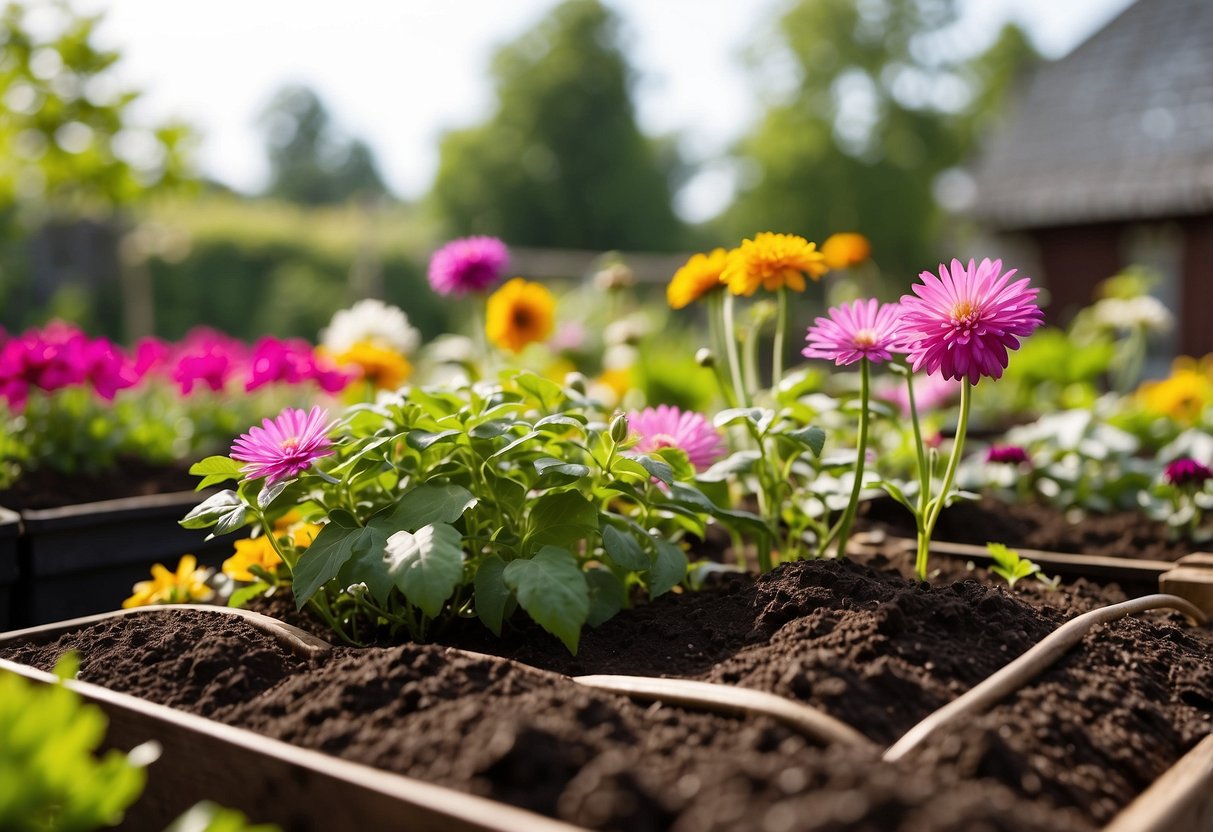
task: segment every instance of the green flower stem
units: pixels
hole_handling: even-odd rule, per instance
[[[729,384],[723,364],[727,350],[724,333],[724,290],[718,289],[709,293],[707,299],[710,348],[713,353],[713,372],[727,406],[731,408],[739,405],[735,391]]]
[[[907,370],[906,377],[909,409],[917,458],[919,478],[918,511],[919,519],[925,515],[926,503],[929,496],[930,484],[930,471],[928,467],[926,449],[923,442],[919,416],[917,409],[914,388],[912,371]]]
[[[738,405],[748,407],[750,403],[742,378],[740,359],[738,353],[735,322],[734,296],[730,293],[726,293],[723,304],[724,339],[732,383]]]
[[[776,391],[783,376],[783,366],[786,334],[789,315],[789,293],[786,286],[781,286],[777,294],[778,306],[773,343],[771,388],[772,392]]]
[[[743,371],[747,395],[752,396],[759,389],[758,376],[758,348],[761,335],[761,326],[752,324],[747,330],[743,344],[742,359]]]
[[[926,580],[930,538],[949,495],[963,449],[970,409],[972,384],[966,377],[962,387],[961,400],[955,440],[944,476],[939,495],[927,504],[926,516],[922,519],[918,539],[916,566],[917,577],[921,580]]]
[[[846,547],[858,505],[863,483],[869,427],[870,367],[868,358],[862,358],[860,362],[860,415],[856,464],[854,473],[855,477],[850,498],[839,525],[837,548],[837,557],[846,557]]]

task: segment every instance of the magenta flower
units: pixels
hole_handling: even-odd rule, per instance
[[[833,360],[839,366],[848,365],[865,358],[874,363],[880,363],[889,360],[894,352],[901,351],[898,329],[900,309],[895,303],[882,305],[875,299],[856,301],[829,309],[828,317],[817,317],[814,325],[808,329],[806,337],[808,345],[801,353],[806,357]]]
[[[508,249],[500,239],[484,236],[474,236],[451,241],[434,253],[429,264],[428,278],[433,290],[442,295],[460,295],[485,292],[503,277],[509,261]]]
[[[307,469],[318,459],[333,453],[332,444],[326,435],[336,423],[329,422],[327,411],[315,405],[309,413],[299,409],[285,408],[274,420],[264,419],[261,427],[255,426],[236,440],[231,449],[232,459],[247,463],[242,470],[248,479],[265,477],[267,486],[296,475]]]
[[[702,414],[665,405],[629,413],[628,422],[632,435],[639,439],[632,449],[640,453],[648,453],[665,448],[677,448],[685,452],[689,460],[696,470],[701,471],[707,468],[725,453],[726,446],[719,433]]]
[[[247,348],[241,342],[215,330],[204,328],[196,328],[188,333],[175,356],[175,364],[170,376],[178,385],[182,395],[190,395],[196,386],[203,386],[213,391],[222,391],[226,386],[243,368],[247,359]]]
[[[987,452],[986,459],[987,463],[998,463],[1014,465],[1030,464],[1030,457],[1028,453],[1023,447],[1010,445],[992,445]]]
[[[1043,323],[1043,314],[1035,302],[1039,289],[1030,288],[1027,278],[1008,284],[1015,270],[1000,275],[1003,261],[983,259],[979,265],[971,259],[967,268],[953,258],[950,269],[941,263],[938,277],[925,271],[919,276],[923,283],[912,285],[913,295],[903,295],[900,333],[914,370],[926,369],[927,373],[954,379],[966,378],[975,385],[983,376],[998,379],[1009,361],[1008,350],[1018,348],[1020,338],[1027,336]]]
[[[1169,463],[1164,470],[1164,478],[1169,484],[1181,487],[1201,487],[1207,481],[1213,477],[1213,469],[1189,457],[1181,457]]]

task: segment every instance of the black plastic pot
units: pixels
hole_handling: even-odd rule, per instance
[[[20,516],[14,512],[0,508],[0,630],[5,630],[15,626],[13,618],[13,609],[19,574],[19,555],[18,542],[20,530]]]
[[[206,495],[193,492],[174,493],[118,499],[49,509],[21,511],[22,534],[18,540],[18,577],[14,588],[12,616],[6,627],[24,627],[118,609],[137,581],[149,579],[151,565],[158,562],[173,570],[182,554],[194,554],[201,565],[217,566],[232,551],[230,538],[205,542],[205,531],[182,529],[177,522]],[[5,566],[0,560],[0,582]]]

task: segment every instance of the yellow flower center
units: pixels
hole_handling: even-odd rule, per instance
[[[858,347],[871,347],[877,342],[877,335],[875,331],[871,329],[861,329],[856,332],[853,338],[854,345]]]
[[[954,307],[952,311],[953,320],[958,324],[965,325],[972,325],[975,321],[978,311],[975,305],[971,300],[966,299],[957,303]]]
[[[299,447],[300,441],[300,437],[288,437],[281,442],[280,447],[283,451],[294,451]]]

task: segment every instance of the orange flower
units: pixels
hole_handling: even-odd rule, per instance
[[[825,240],[821,248],[827,266],[831,269],[841,269],[855,266],[867,261],[871,255],[871,246],[866,237],[857,233],[846,232],[833,234]]]
[[[760,287],[773,292],[785,287],[794,291],[804,291],[806,287],[805,275],[815,281],[828,271],[825,259],[814,243],[795,235],[764,232],[756,235],[753,240],[744,240],[740,246],[729,253],[721,279],[734,295],[751,296]]]
[[[685,265],[677,270],[667,287],[667,301],[672,309],[681,309],[721,286],[721,276],[728,258],[728,253],[722,248],[717,248],[707,254],[698,253],[691,256]]]

